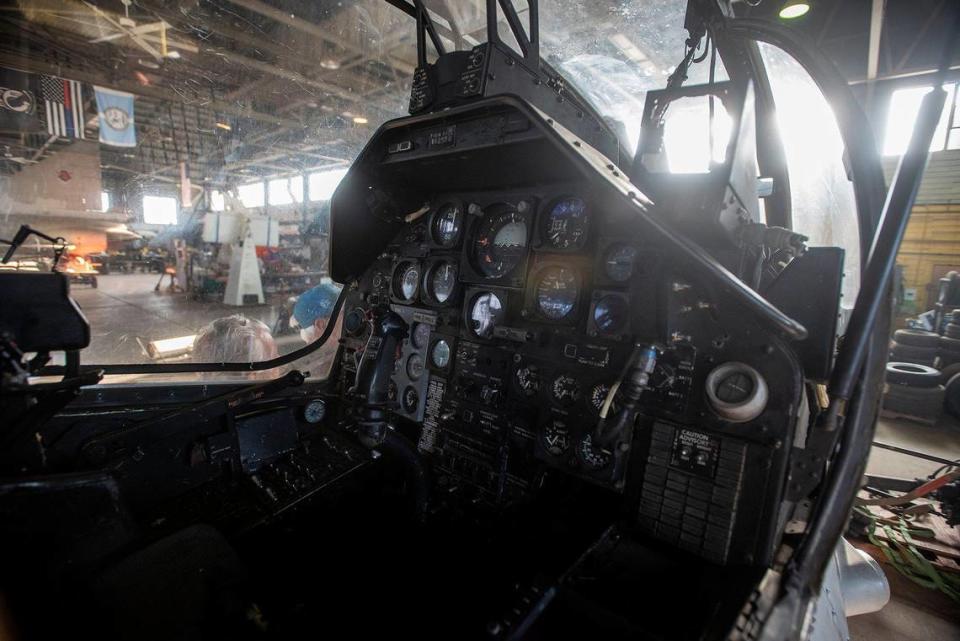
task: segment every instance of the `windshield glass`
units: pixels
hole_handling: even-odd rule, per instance
[[[91,325],[92,344],[81,354],[84,364],[123,364],[261,361],[302,348],[324,329],[339,288],[328,276],[329,199],[349,165],[379,123],[405,114],[416,57],[416,21],[383,0],[348,2],[296,2],[248,0],[178,3],[157,0],[81,2],[77,0],[21,0],[0,12],[0,92],[0,238],[11,239],[24,223],[69,243],[59,266],[70,275],[72,293]],[[51,243],[31,237],[5,269],[48,271],[53,263]],[[331,358],[300,366],[322,376]],[[336,334],[323,350],[336,349]]]
[[[72,292],[92,326],[92,343],[82,356],[87,365],[264,361],[302,348],[323,333],[340,286],[328,278],[329,200],[346,170],[379,123],[406,114],[412,74],[417,64],[416,21],[384,0],[309,3],[290,0],[221,0],[174,5],[160,0],[91,3],[74,0],[21,0],[0,14],[0,86],[3,92],[0,133],[0,238],[11,238],[24,223],[68,242],[59,266],[71,276]],[[685,52],[684,1],[591,3],[557,0],[540,5],[541,57],[572,82],[610,124],[629,156],[636,146],[646,91],[663,87]],[[446,48],[466,49],[486,40],[485,0],[426,1]],[[46,271],[52,266],[51,243],[32,238],[5,269]],[[315,377],[328,370],[338,339],[337,329],[308,368]],[[698,171],[712,156],[707,146],[695,158],[673,157],[672,171]],[[687,86],[708,81],[708,59],[689,68]],[[517,46],[501,14],[498,33],[507,46]],[[528,26],[529,7],[516,1],[522,25]],[[717,59],[716,80],[728,77]],[[693,149],[681,136],[676,146]]]

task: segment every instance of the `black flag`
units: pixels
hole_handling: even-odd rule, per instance
[[[14,70],[0,68],[0,130],[11,132],[35,132],[43,130],[38,108],[38,93],[35,77],[30,74]]]

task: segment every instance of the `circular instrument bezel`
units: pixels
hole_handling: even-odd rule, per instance
[[[512,204],[500,202],[486,207],[482,216],[474,225],[468,250],[468,256],[471,267],[483,282],[497,283],[504,282],[521,282],[531,242],[532,232],[529,213]],[[525,232],[524,244],[518,249],[516,259],[494,255],[493,241],[499,231],[514,222],[523,224]],[[499,268],[491,269],[490,265],[499,264]]]
[[[604,247],[600,255],[600,272],[605,280],[618,286],[625,286],[638,274],[638,264],[641,257],[641,249],[635,244],[627,242],[615,241]],[[634,253],[630,265],[630,273],[624,277],[615,276],[610,273],[608,262],[608,257],[615,252],[624,249],[631,249]]]
[[[596,291],[589,311],[589,334],[609,338],[615,338],[630,332],[630,301],[626,296],[619,292]],[[602,328],[597,316],[602,304],[609,304],[610,300],[622,306],[622,318],[614,327]]]
[[[430,259],[426,263],[423,272],[421,287],[421,299],[425,304],[435,307],[445,307],[454,305],[459,301],[460,287],[460,265],[455,256],[443,256]],[[438,269],[444,265],[449,265],[454,271],[454,283],[452,291],[446,300],[438,301],[433,286],[433,277]]]
[[[451,368],[454,356],[454,346],[452,337],[441,336],[435,338],[431,341],[427,355],[427,364],[429,369],[438,372],[447,372]],[[447,361],[444,365],[437,364],[435,357],[435,351],[440,343],[446,344],[448,350]]]
[[[462,201],[455,199],[444,199],[441,204],[432,211],[429,218],[427,231],[430,242],[434,247],[445,249],[453,249],[459,246],[463,238],[467,224],[466,211],[466,206]],[[441,213],[448,207],[456,207],[459,212],[459,227],[455,233],[455,238],[445,242],[438,239],[437,226]]]
[[[485,294],[490,294],[496,297],[500,304],[501,311],[500,320],[502,322],[507,318],[508,308],[508,301],[506,293],[500,290],[495,290],[487,288],[478,288],[473,290],[469,291],[465,299],[466,303],[463,308],[463,318],[464,326],[471,338],[478,338],[482,340],[489,340],[493,339],[493,330],[499,325],[495,322],[488,335],[479,334],[474,328],[473,323],[472,313],[478,299]]]
[[[422,265],[419,260],[408,258],[400,258],[394,265],[391,271],[390,284],[390,296],[392,301],[403,304],[412,304],[418,301],[421,289]],[[416,286],[413,295],[409,297],[404,296],[402,289],[402,280],[403,276],[410,267],[415,267],[417,271]]]
[[[583,250],[589,242],[592,213],[590,205],[586,198],[575,194],[564,194],[550,200],[542,210],[539,218],[538,233],[539,249],[554,252],[577,252]],[[550,236],[550,227],[551,217],[558,205],[569,200],[579,200],[583,206],[583,224],[578,237],[565,244],[558,244]]]
[[[582,294],[582,280],[577,270],[569,266],[557,263],[551,263],[539,266],[532,275],[531,282],[533,312],[539,320],[552,323],[568,324],[576,320],[580,306],[580,301]],[[555,271],[567,272],[570,276],[574,287],[574,294],[571,306],[567,312],[561,316],[555,317],[547,314],[542,307],[540,299],[540,286],[549,273]]]

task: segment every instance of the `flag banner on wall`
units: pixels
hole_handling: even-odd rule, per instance
[[[42,130],[42,124],[39,113],[37,88],[34,76],[20,71],[0,68],[0,130],[15,132],[34,132]]]
[[[64,79],[53,76],[41,75],[40,80],[40,92],[44,103],[45,117],[48,134],[65,137],[84,138],[84,115],[81,86],[79,82]]]
[[[94,85],[100,128],[99,139],[102,144],[123,147],[135,147],[137,143],[134,122],[134,95]]]

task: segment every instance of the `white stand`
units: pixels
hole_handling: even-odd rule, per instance
[[[248,232],[246,240],[242,244],[234,243],[231,247],[231,257],[228,278],[223,302],[228,305],[241,306],[245,304],[245,297],[256,295],[258,305],[265,302],[259,268],[256,254],[254,241]]]

